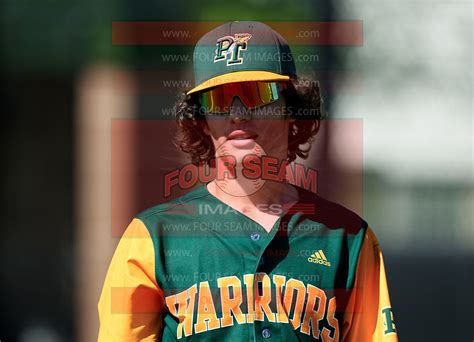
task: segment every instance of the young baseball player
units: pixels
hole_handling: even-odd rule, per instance
[[[180,132],[175,143],[191,156],[193,163],[215,171],[214,178],[172,201],[151,208],[137,215],[131,222],[120,241],[110,265],[98,306],[100,322],[99,341],[161,340],[248,341],[264,340],[287,341],[397,341],[397,334],[391,308],[381,250],[374,234],[365,221],[352,212],[307,190],[289,183],[285,171],[287,165],[299,157],[306,159],[309,150],[303,148],[317,133],[322,115],[319,89],[316,82],[300,82],[289,47],[280,35],[262,23],[246,21],[226,23],[204,35],[196,45],[194,57],[195,87],[187,92],[175,107]]]

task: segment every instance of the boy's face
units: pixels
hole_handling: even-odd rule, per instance
[[[244,156],[253,154],[270,156],[282,160],[286,160],[288,148],[288,135],[290,120],[284,114],[285,100],[281,98],[271,103],[249,110],[238,97],[234,97],[228,113],[224,114],[206,114],[206,125],[204,125],[204,132],[210,136],[213,142],[216,153],[216,158],[226,155],[231,155],[235,157],[236,164],[240,166]]]

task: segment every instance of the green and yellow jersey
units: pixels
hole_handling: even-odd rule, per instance
[[[382,254],[374,233],[360,217],[339,205],[325,200],[311,192],[298,187],[299,201],[281,215],[270,232],[250,218],[228,206],[210,193],[204,185],[168,203],[158,205],[137,215],[127,228],[117,247],[108,271],[98,306],[100,322],[99,341],[177,341],[258,341],[398,341],[389,298]]]

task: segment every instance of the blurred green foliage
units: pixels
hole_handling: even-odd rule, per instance
[[[262,0],[235,2],[208,1],[192,2],[180,0],[170,2],[158,1],[142,1],[138,2],[103,0],[98,1],[86,0],[59,1],[55,0],[44,1],[4,0],[0,3],[1,57],[2,65],[10,72],[46,72],[57,73],[74,70],[90,63],[109,62],[122,64],[137,63],[152,66],[160,60],[155,57],[163,48],[172,50],[171,53],[187,53],[193,48],[188,46],[162,47],[113,46],[111,42],[111,29],[113,21],[219,21],[235,20],[284,21],[327,20],[328,6],[327,2],[306,0],[293,3],[281,0],[274,1]]]

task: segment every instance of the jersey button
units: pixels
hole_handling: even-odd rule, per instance
[[[271,332],[268,328],[264,328],[262,331],[262,337],[265,339],[267,339],[271,337]]]
[[[260,238],[260,234],[258,233],[252,233],[250,236],[250,238],[254,241],[258,241]]]

